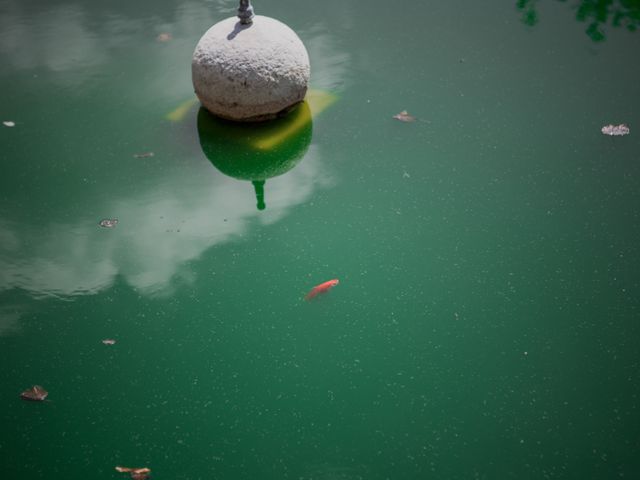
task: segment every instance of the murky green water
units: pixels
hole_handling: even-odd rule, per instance
[[[276,177],[255,178],[236,164],[254,155],[242,140],[215,141],[215,125],[191,102],[190,60],[195,43],[212,23],[234,14],[236,1],[106,2],[0,0],[0,120],[16,124],[0,126],[0,464],[3,478],[42,479],[129,478],[114,466],[149,467],[156,479],[444,479],[637,478],[640,473],[640,244],[640,116],[640,36],[626,27],[637,25],[638,3],[614,27],[616,1],[599,27],[577,1],[429,2],[255,1],[256,12],[287,22],[307,45],[312,63],[312,87],[338,98],[266,163]],[[301,300],[311,287],[336,277],[341,283],[316,302]],[[35,383],[49,390],[49,403],[27,403],[18,394]],[[631,135],[606,138],[599,129],[609,123],[628,123]],[[265,209],[259,210],[251,179],[264,189]],[[400,123],[391,117],[405,108],[419,121]],[[116,228],[100,228],[99,220],[117,217]]]

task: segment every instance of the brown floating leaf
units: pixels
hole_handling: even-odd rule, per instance
[[[148,469],[139,469],[131,472],[131,478],[134,480],[144,480],[148,478],[150,474],[150,470]]]
[[[147,158],[152,157],[154,156],[154,152],[146,152],[142,153],[137,153],[133,155],[136,158]]]
[[[172,39],[172,35],[169,33],[165,33],[167,32],[159,34],[156,38],[156,40],[160,42],[166,42],[171,40]]]
[[[123,472],[130,473],[131,478],[134,480],[145,480],[150,475],[151,471],[149,468],[133,468],[116,466],[115,469],[119,472]]]
[[[417,119],[415,117],[411,115],[405,110],[404,110],[399,113],[393,116],[393,118],[403,122],[413,122]]]
[[[118,222],[118,219],[102,219],[99,223],[100,226],[106,228],[111,228],[115,227]]]
[[[603,126],[601,130],[603,134],[613,136],[619,136],[626,135],[630,133],[629,127],[625,124],[616,125],[608,124],[610,125]]]
[[[48,392],[42,387],[38,385],[34,385],[33,387],[22,392],[20,395],[22,399],[32,401],[44,401],[48,395]]]
[[[108,345],[113,345],[117,342],[116,341],[115,339],[103,339],[102,342],[103,344]]]

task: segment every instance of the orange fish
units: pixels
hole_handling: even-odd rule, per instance
[[[316,286],[305,296],[305,300],[310,300],[322,293],[326,292],[335,286],[339,284],[339,279],[333,279],[328,281],[327,281]]]

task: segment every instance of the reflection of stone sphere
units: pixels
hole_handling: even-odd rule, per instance
[[[254,187],[258,210],[266,209],[265,196],[265,184],[267,179],[282,175],[295,167],[304,157],[309,147],[312,136],[312,126],[311,111],[306,101],[297,105],[287,116],[268,122],[253,124],[231,122],[212,116],[205,108],[200,108],[197,121],[200,144],[204,154],[219,171],[228,176],[241,180],[250,180]]]
[[[310,109],[306,102],[302,102],[287,116],[270,122],[250,125],[230,122],[213,117],[202,107],[199,112],[197,121],[200,144],[204,154],[219,171],[228,176],[241,180],[264,180],[284,174],[290,170],[303,159],[309,147],[312,136],[312,125]],[[270,142],[283,137],[280,141]],[[265,148],[266,143],[271,146]]]
[[[192,79],[196,94],[204,106],[213,114],[231,120],[253,121],[273,118],[280,112],[301,101],[305,95],[310,74],[309,58],[306,49],[294,31],[275,19],[258,15],[254,17],[252,24],[242,25],[235,16],[214,25],[203,35],[195,49],[192,62]]]

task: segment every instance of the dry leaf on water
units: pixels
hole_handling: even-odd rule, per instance
[[[151,471],[149,468],[133,468],[116,466],[115,469],[119,472],[124,472],[129,473],[133,480],[145,480],[150,475]]]
[[[630,133],[629,127],[625,124],[616,125],[608,124],[610,125],[603,126],[601,130],[603,134],[613,136],[619,136],[626,135]]]
[[[33,387],[22,392],[20,395],[22,399],[32,401],[44,401],[48,395],[48,392],[42,387],[38,385],[34,385]]]
[[[413,122],[417,119],[415,117],[411,115],[405,110],[404,110],[399,113],[393,116],[393,118],[403,122]]]
[[[99,223],[100,226],[106,228],[114,228],[118,222],[118,219],[102,219]]]

